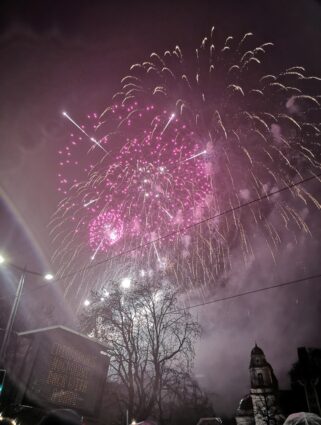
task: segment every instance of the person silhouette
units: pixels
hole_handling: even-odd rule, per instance
[[[71,409],[55,409],[46,414],[40,421],[37,425],[82,425],[83,421],[83,417],[80,415],[75,411]]]

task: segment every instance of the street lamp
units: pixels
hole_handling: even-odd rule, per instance
[[[125,289],[125,290],[130,288],[131,284],[131,278],[129,277],[124,277],[120,282],[120,284],[121,288]],[[110,294],[104,287],[100,299],[100,301],[103,302],[110,296]],[[89,307],[90,306],[92,302],[90,299],[86,298],[83,302],[83,304],[85,307]],[[47,275],[44,277],[48,280],[48,275]],[[126,425],[129,425],[128,420],[127,422],[128,424]]]
[[[131,279],[128,277],[126,277],[122,279],[121,283],[121,287],[125,289],[129,289],[131,284]]]
[[[22,268],[12,263],[8,262],[8,266],[10,266],[15,269],[20,271],[21,275],[19,281],[14,300],[6,327],[0,350],[0,362],[4,361],[10,338],[17,311],[20,301],[24,285],[26,274],[30,274],[43,277],[45,280],[50,281],[55,277],[50,273],[43,275],[42,273],[29,270],[26,267]],[[0,255],[0,265],[7,263],[6,258],[2,255]]]

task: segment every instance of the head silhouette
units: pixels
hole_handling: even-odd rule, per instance
[[[51,411],[43,417],[39,423],[39,425],[81,425],[83,420],[83,419],[78,413],[73,410],[69,409],[57,409]]]

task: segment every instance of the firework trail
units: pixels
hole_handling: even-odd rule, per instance
[[[72,165],[82,169],[82,177],[70,181],[60,172],[60,189],[66,196],[60,205],[52,222],[52,231],[58,247],[54,260],[59,264],[61,273],[92,257],[104,258],[196,222],[207,216],[219,213],[245,201],[259,197],[320,170],[320,154],[321,128],[320,97],[321,77],[307,76],[304,67],[294,66],[275,74],[265,73],[263,62],[273,43],[255,45],[253,35],[247,32],[239,41],[230,36],[220,42],[213,28],[209,37],[205,37],[194,55],[185,56],[179,46],[161,55],[152,52],[148,61],[132,65],[130,74],[121,79],[121,90],[114,95],[112,103],[93,125],[100,146],[93,146],[85,156],[74,136],[62,153],[61,168],[68,175],[68,167]],[[212,284],[230,265],[230,251],[239,248],[245,260],[253,254],[252,237],[257,232],[263,235],[273,257],[282,242],[280,230],[269,218],[271,211],[279,216],[280,228],[309,231],[298,208],[283,198],[278,198],[268,205],[258,203],[237,214],[226,216],[149,246],[148,250],[138,252],[109,263],[102,273],[112,276],[120,272],[137,273],[141,270],[160,270],[182,286]],[[320,207],[318,200],[302,186],[291,189],[291,197],[304,206]],[[78,291],[86,290],[78,278],[69,282],[68,289],[77,284]],[[94,280],[87,274],[84,278],[87,285]],[[82,168],[79,164],[80,158],[85,161]]]

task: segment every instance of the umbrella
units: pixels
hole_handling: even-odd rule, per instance
[[[285,422],[284,421],[284,425],[321,425],[321,417],[313,413],[303,412],[297,412],[299,413],[294,413],[288,416]]]

